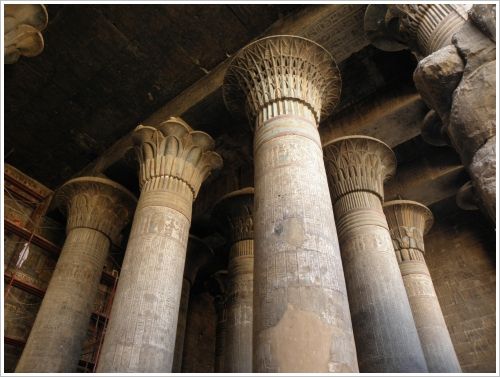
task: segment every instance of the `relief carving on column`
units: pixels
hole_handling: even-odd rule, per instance
[[[222,158],[214,151],[215,145],[213,138],[204,132],[194,130],[180,118],[172,117],[155,128],[149,126],[139,125],[134,132],[133,139],[140,166],[139,183],[142,191],[183,191],[187,190],[191,192],[194,201],[204,180],[210,175],[211,171],[222,167]]]
[[[320,117],[329,114],[337,104],[340,97],[341,81],[338,68],[329,52],[314,42],[301,37],[284,35],[264,38],[252,43],[241,50],[233,59],[224,79],[223,90],[224,98],[227,108],[234,113],[246,113],[252,123],[263,111],[273,115],[264,114],[264,118],[286,114],[292,114],[308,117],[312,116],[315,122],[319,123]]]
[[[4,63],[9,64],[17,62],[20,56],[33,57],[38,55],[43,51],[44,45],[44,40],[41,32],[46,28],[48,21],[48,15],[45,6],[41,4],[6,4],[4,10]]]
[[[120,233],[127,223],[132,219],[137,202],[135,196],[122,186],[117,183],[105,178],[95,177],[78,177],[67,182],[57,190],[54,198],[56,206],[60,208],[62,212],[67,215],[67,221],[66,232],[68,233],[75,228],[87,228],[99,231],[107,236],[113,244],[118,245],[120,242]]]
[[[433,222],[433,217],[432,213],[428,208],[417,202],[406,200],[396,200],[385,203],[384,210],[389,227],[391,236],[398,261],[400,263],[407,261],[418,261],[425,262],[424,257],[425,252],[424,241],[424,235],[431,229]]]
[[[450,4],[393,4],[387,5],[377,4],[368,6],[365,16],[365,29],[368,38],[372,40],[375,46],[383,50],[392,51],[400,49],[405,44],[420,56],[424,57],[452,43],[452,36],[461,28],[468,18],[467,12],[472,5]]]
[[[341,197],[352,192],[361,192],[365,191],[377,195],[382,202],[384,197],[383,183],[394,175],[396,170],[396,158],[391,148],[384,143],[374,138],[366,136],[357,135],[338,138],[328,143],[323,147],[325,164],[327,170],[330,189],[334,203]]]
[[[240,190],[234,191],[222,197],[216,204],[214,208],[213,215],[220,224],[224,235],[228,237],[231,244],[240,241],[248,239],[253,239],[253,201],[254,191],[253,187],[247,187]]]

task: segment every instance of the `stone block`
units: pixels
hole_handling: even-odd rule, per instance
[[[469,17],[480,30],[490,38],[494,41],[496,41],[496,4],[474,4],[469,13]]]
[[[491,40],[469,21],[453,36],[452,43],[455,45],[466,64],[464,72],[464,76],[471,74],[476,69],[483,64],[496,59],[496,48],[495,43]]]
[[[418,65],[413,75],[415,85],[425,103],[430,107],[435,110],[445,124],[452,104],[452,93],[460,82],[464,69],[463,61],[454,45],[449,45],[437,51],[421,60]]]
[[[496,61],[492,61],[481,66],[472,73],[464,78],[454,92],[448,132],[452,143],[461,157],[463,162],[466,166],[470,163],[476,152],[487,140],[496,134],[496,114],[495,110],[496,106]]]

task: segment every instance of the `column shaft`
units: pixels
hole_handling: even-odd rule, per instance
[[[171,118],[155,128],[139,125],[134,132],[133,138],[140,166],[139,176],[141,193],[135,214],[118,285],[98,365],[97,372],[171,372],[172,368],[182,287],[193,202],[204,180],[212,170],[223,165],[220,156],[212,151],[215,142],[208,134],[194,130],[179,118]]]
[[[99,231],[83,228],[77,228],[70,231],[67,237],[41,306],[20,360],[15,372],[76,372],[82,346],[85,339],[102,271],[110,245],[109,239]]]
[[[399,269],[381,202],[383,198],[383,181],[394,174],[396,163],[395,156],[389,147],[375,139],[363,136],[350,136],[331,141],[325,147],[325,161],[328,170],[341,249],[353,326],[358,356],[360,372],[427,372],[426,365],[401,275]]]
[[[254,279],[253,372],[357,372],[357,362],[343,271],[317,126],[321,117],[330,113],[338,102],[340,91],[340,74],[332,57],[324,48],[309,40],[293,36],[273,36],[251,43],[234,57],[224,81],[224,93],[226,104],[233,111],[245,111],[255,126],[254,143],[255,182],[254,235],[255,248]]]
[[[252,372],[252,338],[253,308],[253,263],[254,241],[250,239],[236,242],[231,246],[229,266],[228,269],[229,273],[229,277],[226,306],[226,319],[224,328],[225,332],[224,351],[224,372],[231,373],[248,373]]]
[[[56,191],[54,199],[55,203],[62,211],[67,213],[67,237],[27,342],[15,372],[35,372],[39,373],[76,372],[81,350],[86,336],[101,275],[111,243],[118,244],[121,231],[131,217],[136,201],[135,197],[123,187],[108,179],[93,177],[80,177],[69,181]]]
[[[339,226],[339,235],[354,332],[358,354],[360,372],[407,372],[426,371],[426,366],[405,289],[394,253],[386,221],[379,198],[369,193],[351,193],[341,198],[334,206],[335,213]]]
[[[254,142],[255,176],[255,262],[254,325],[254,372],[336,372],[357,371],[356,358],[347,297],[337,237],[318,132],[315,123],[297,116],[282,115],[268,120],[257,129]],[[297,103],[280,102],[274,107],[301,106]]]
[[[115,296],[108,326],[102,349],[98,367],[98,372],[132,372],[136,373],[158,371],[166,372],[171,370],[172,366],[187,244],[189,235],[190,217],[175,209],[159,204],[170,203],[176,193],[151,191],[142,191],[138,204],[122,267],[121,276]],[[190,215],[191,202],[189,208],[185,208]]]
[[[219,373],[224,372],[224,362],[226,346],[225,347],[226,329],[226,315],[225,300],[223,296],[219,296],[215,298],[215,304],[217,319],[216,329],[215,352],[215,361],[214,372]]]
[[[181,297],[178,320],[177,327],[174,356],[172,371],[174,373],[180,373],[181,371],[183,353],[184,345],[184,341],[186,328],[188,307],[189,303],[190,291],[190,282],[184,278],[182,286]]]
[[[433,220],[431,210],[417,202],[398,200],[389,202],[384,205],[384,210],[387,217],[396,254],[418,333],[428,368],[430,373],[460,373],[461,369],[454,349],[424,257],[424,241],[423,236],[430,228]]]

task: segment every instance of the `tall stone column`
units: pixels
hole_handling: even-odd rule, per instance
[[[216,312],[216,331],[214,363],[214,373],[220,373],[224,372],[225,337],[226,331],[226,302],[227,280],[227,270],[219,270],[210,277],[210,279],[205,283],[210,286],[209,291],[214,298],[214,304]]]
[[[225,314],[224,367],[223,372],[234,373],[252,373],[252,334],[253,312],[254,254],[253,225],[253,203],[254,189],[250,187],[232,192],[222,198],[216,205],[214,211],[214,217],[219,221],[227,236],[231,245],[228,266],[228,283],[225,304]]]
[[[172,368],[174,349],[186,254],[193,202],[203,181],[213,169],[221,166],[222,161],[219,155],[213,152],[214,140],[202,131],[194,131],[179,118],[170,118],[158,127],[138,126],[133,134],[140,165],[139,175],[141,191],[123,263],[122,269],[98,366],[98,372],[170,372]]]
[[[317,127],[321,117],[329,113],[337,103],[340,95],[340,74],[335,62],[326,50],[310,40],[293,36],[274,36],[255,41],[236,54],[225,76],[223,91],[226,104],[231,111],[246,113],[255,128],[254,141],[255,180],[254,224],[255,250],[254,269],[253,372],[354,372],[358,370],[348,302],[335,226],[322,154],[321,143]]]
[[[423,235],[431,228],[433,221],[432,212],[422,204],[413,201],[403,200],[396,200],[385,203],[384,209],[397,258],[410,304],[429,372],[436,373],[460,373],[461,369],[454,349],[424,257],[425,252]]]
[[[211,249],[204,241],[193,235],[189,235],[187,250],[186,261],[184,271],[179,312],[177,326],[172,372],[177,373],[181,372],[182,361],[188,309],[191,289],[195,281],[198,272],[201,267],[208,262],[213,253]]]
[[[359,368],[361,372],[426,372],[427,368],[403,282],[382,207],[383,195],[383,182],[395,173],[396,159],[391,149],[385,144],[374,138],[363,136],[350,136],[333,140],[324,146],[325,162],[329,180],[334,212],[337,220],[338,231],[354,332],[358,354]]]
[[[81,351],[87,332],[90,319],[102,272],[111,243],[118,244],[120,232],[131,218],[136,204],[136,198],[122,186],[110,180],[96,177],[80,177],[67,182],[55,193],[55,203],[67,216],[67,237],[27,342],[16,369],[18,373],[34,372],[39,373],[76,372]]]

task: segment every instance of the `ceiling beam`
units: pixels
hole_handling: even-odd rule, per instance
[[[277,21],[267,29],[265,33],[259,37],[282,34],[290,34],[302,36],[313,40],[320,44],[330,51],[337,62],[340,63],[356,52],[367,46],[370,42],[364,37],[363,24],[363,16],[366,5],[348,4],[342,5],[337,4],[333,5],[316,5],[308,6]],[[222,85],[225,73],[231,59],[228,58],[213,69],[205,76],[186,89],[147,118],[142,123],[146,125],[156,126],[161,122],[171,116],[181,116],[193,107],[218,90]],[[118,140],[99,157],[88,165],[75,176],[100,174],[123,157],[132,146],[131,137],[131,131]]]

